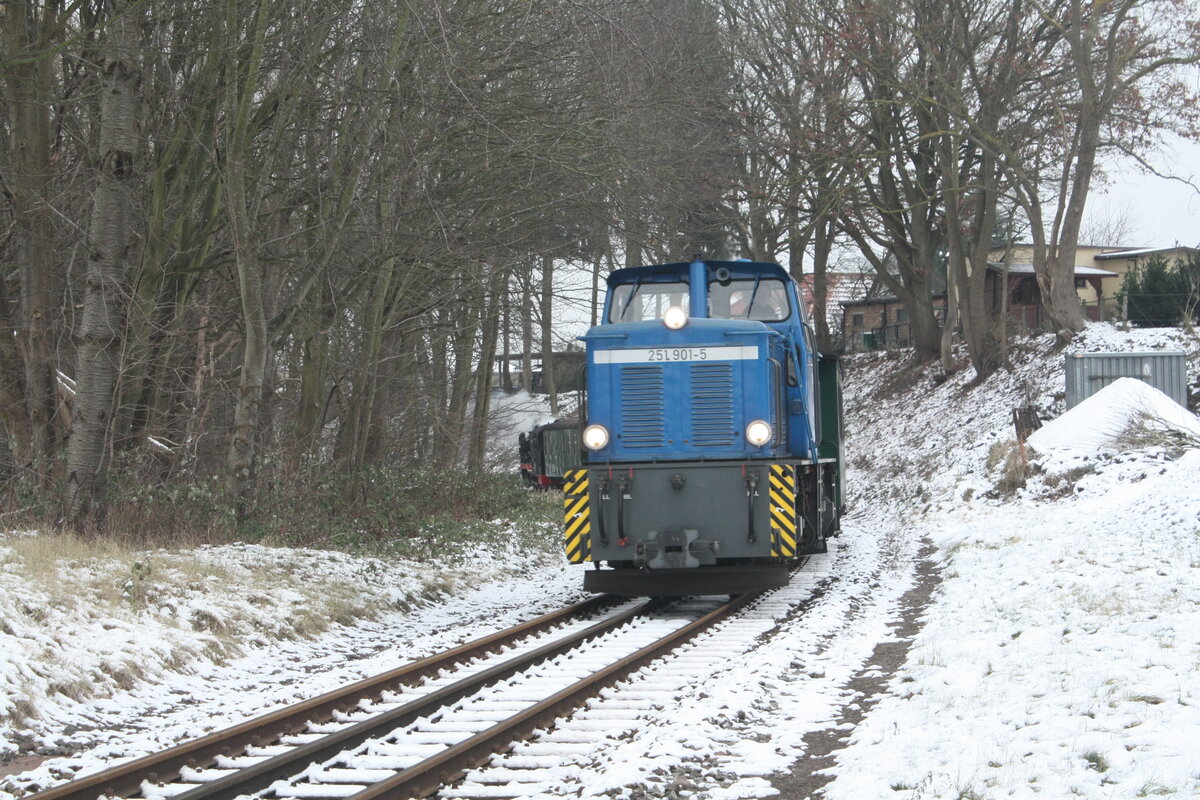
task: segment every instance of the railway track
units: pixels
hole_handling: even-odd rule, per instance
[[[226,800],[251,794],[281,798],[369,800],[427,796],[505,751],[508,744],[547,727],[612,684],[762,599],[758,592],[723,601],[702,598],[668,604],[660,601],[626,601],[609,597],[594,598],[474,642],[239,725],[32,795],[26,800],[94,800],[101,797],[192,800]],[[524,754],[503,756],[495,775],[467,782],[448,797],[517,797],[541,780],[537,771],[513,778],[512,770],[544,763],[535,743]],[[704,658],[722,658],[729,653],[716,643]],[[575,744],[587,748],[589,735]]]

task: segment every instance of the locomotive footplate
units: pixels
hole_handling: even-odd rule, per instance
[[[642,569],[632,568],[587,570],[584,574],[584,589],[589,591],[629,596],[666,596],[736,594],[788,585],[789,567],[783,563],[763,565],[719,565],[701,568],[663,569]]]

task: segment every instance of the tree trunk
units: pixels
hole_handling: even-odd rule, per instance
[[[27,424],[15,426],[18,450],[28,451],[28,460],[18,466],[28,467],[40,489],[49,489],[62,439],[56,427],[56,376],[50,320],[56,249],[49,193],[52,171],[50,154],[52,139],[50,110],[54,101],[52,82],[53,59],[50,51],[58,26],[58,3],[46,3],[39,19],[35,3],[10,3],[0,17],[7,60],[3,71],[8,109],[9,150],[12,160],[5,187],[11,205],[14,251],[20,287],[20,300],[16,331],[17,346],[23,363],[22,390]],[[28,428],[28,448],[20,442]],[[14,386],[11,377],[5,383]]]
[[[607,247],[605,253],[597,252],[594,259],[591,272],[591,286],[589,302],[590,316],[590,327],[595,327],[598,323],[600,308],[600,269],[602,261],[606,255],[609,260],[611,272],[611,248]]]
[[[959,308],[957,282],[951,279],[949,272],[949,264],[947,264],[946,301],[940,347],[940,357],[942,368],[948,375],[956,371],[958,367],[953,352],[953,342],[956,328],[958,324]]]
[[[940,355],[940,344],[941,330],[938,325],[929,300],[931,288],[927,284],[918,286],[917,291],[911,292],[907,298],[902,294],[900,298],[909,310],[909,320],[915,358],[922,363],[936,360]]]
[[[225,192],[236,264],[243,326],[243,355],[228,456],[228,484],[237,519],[243,522],[249,514],[255,485],[257,438],[269,340],[263,295],[264,279],[245,181],[250,155],[250,115],[255,96],[264,42],[268,2],[259,3],[250,56],[243,77],[237,57],[241,16],[237,0],[227,0],[225,7],[226,55],[229,60],[225,96],[225,145],[226,153]]]
[[[1006,244],[1002,270],[1000,275],[1001,285],[1001,302],[997,332],[1001,350],[1001,357],[1005,364],[1009,362],[1008,320],[1010,311],[1010,298],[1011,294],[1009,282],[1012,252],[1010,236],[1006,236]]]
[[[211,142],[216,139],[219,102],[215,108],[207,104],[180,114],[171,133],[147,157],[152,164],[144,179],[147,194],[144,241],[128,308],[124,363],[113,445],[118,449],[136,446],[162,420],[162,396],[169,383],[182,387],[169,370],[174,338],[179,331],[192,283],[213,266],[209,255],[227,219],[221,201],[221,170],[213,168]],[[219,97],[223,78],[223,59],[207,58],[188,83],[196,97]],[[219,52],[222,42],[218,18],[204,43],[211,52]],[[152,69],[143,95],[153,91],[154,77]]]
[[[237,519],[243,522],[248,516],[253,500],[256,471],[256,449],[265,372],[268,340],[266,320],[262,297],[262,270],[252,239],[248,218],[243,207],[242,211],[232,210],[230,215],[243,218],[233,223],[242,316],[244,324],[243,355],[234,415],[233,429],[228,454],[229,484]],[[244,189],[232,186],[228,190],[234,204]],[[240,179],[230,177],[230,183],[241,183]]]
[[[465,274],[463,278],[458,309],[452,309],[446,317],[447,328],[453,330],[452,343],[452,354],[453,366],[450,381],[450,401],[446,419],[446,431],[443,467],[461,467],[469,455],[470,434],[467,429],[473,386],[473,365],[478,354],[476,333],[479,329],[483,313],[482,306],[486,292],[482,275]]]
[[[391,446],[392,440],[389,430],[389,422],[393,414],[395,389],[399,381],[400,371],[397,361],[403,346],[403,337],[394,326],[388,326],[381,333],[380,353],[375,365],[375,375],[370,414],[367,427],[369,434],[362,448],[361,463],[365,466],[381,466]]]
[[[554,260],[552,255],[542,255],[542,266],[540,302],[543,391],[549,396],[551,414],[558,415],[559,406],[554,369],[553,338],[553,288]]]
[[[6,443],[12,455],[12,460],[17,474],[30,468],[33,460],[32,447],[32,433],[29,423],[29,418],[24,407],[24,382],[21,358],[15,339],[10,336],[0,336],[0,420],[6,435]],[[0,286],[0,330],[15,330],[17,326],[8,301],[2,286]]]
[[[525,268],[520,276],[521,292],[521,302],[520,315],[522,332],[521,389],[532,394],[533,321],[532,282],[531,269]]]
[[[872,265],[879,279],[902,302],[909,312],[909,321],[915,357],[918,362],[927,362],[939,358],[941,330],[937,323],[932,304],[932,281],[928,268],[919,265],[932,263],[934,255],[928,248],[911,248],[911,260],[906,264],[901,263],[901,275],[894,275],[889,272],[885,263],[875,254],[861,230],[849,226],[846,231],[858,244],[860,250]]]
[[[512,282],[510,277],[506,282],[503,288],[499,345],[500,350],[499,369],[502,388],[508,393],[512,393],[513,389],[511,357],[511,339],[513,314],[512,299]]]
[[[486,467],[487,445],[489,441],[488,432],[493,369],[498,337],[503,293],[502,288],[507,285],[509,273],[507,269],[496,269],[492,279],[486,303],[488,308],[484,313],[479,356],[475,379],[475,407],[471,426],[472,438],[467,462],[469,470],[482,472]]]
[[[443,428],[450,408],[451,360],[451,349],[449,345],[450,330],[455,314],[445,306],[434,309],[429,315],[432,321],[431,329],[427,335],[429,354],[425,393],[425,418],[422,433],[423,441],[422,452],[427,459],[439,466],[446,466],[449,444]]]
[[[301,453],[312,452],[319,440],[326,397],[326,376],[329,359],[328,354],[329,340],[328,329],[333,321],[334,312],[330,300],[327,281],[322,281],[320,292],[305,316],[305,333],[302,351],[301,386],[298,406],[295,439],[296,446]]]
[[[390,258],[377,271],[362,327],[362,342],[356,366],[350,417],[344,422],[348,427],[342,458],[348,462],[351,471],[356,471],[365,465],[370,442],[378,433],[373,426],[378,417],[376,409],[381,379],[381,358],[386,329],[387,308],[399,262],[397,258]]]
[[[123,0],[113,0],[110,6],[109,40],[101,85],[100,163],[89,240],[85,298],[79,337],[77,385],[67,460],[67,478],[64,501],[64,519],[78,528],[89,515],[102,521],[105,509],[104,496],[123,341],[129,256],[131,198],[137,183],[135,165],[140,99],[141,70],[137,57],[137,20]]]
[[[832,352],[835,348],[827,316],[828,280],[828,262],[834,240],[834,226],[828,216],[823,216],[818,221],[814,232],[813,279],[812,291],[813,295],[813,322],[818,350],[822,352]]]
[[[641,239],[634,231],[634,226],[627,224],[627,231],[624,242],[625,254],[625,267],[639,266],[643,264],[642,248],[640,243]]]

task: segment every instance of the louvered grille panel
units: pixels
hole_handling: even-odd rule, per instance
[[[692,414],[691,443],[697,447],[730,446],[734,440],[733,368],[731,364],[707,364],[691,366]]]
[[[621,370],[622,443],[627,447],[661,447],[664,443],[664,425],[663,368],[659,366],[624,366]]]

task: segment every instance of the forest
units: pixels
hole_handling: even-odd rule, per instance
[[[984,272],[995,242],[1028,239],[1046,309],[1063,337],[1084,327],[1072,271],[1086,202],[1109,155],[1144,157],[1166,134],[1197,135],[1200,9],[1169,0],[335,0],[4,0],[0,14],[0,523],[97,530],[107,522],[210,535],[270,531],[307,519],[391,503],[399,486],[414,519],[435,506],[472,510],[502,494],[489,487],[487,422],[503,364],[515,364],[513,383],[528,388],[537,364],[553,397],[553,354],[569,346],[554,326],[565,312],[593,319],[604,274],[621,266],[702,256],[777,261],[813,282],[818,342],[834,347],[824,301],[827,274],[849,249],[910,309],[915,358],[986,375],[1006,366],[1005,329],[984,309]],[[591,301],[570,305],[563,282],[591,285]],[[930,297],[944,290],[948,319],[939,320]],[[964,340],[970,364],[955,362],[954,337]]]

